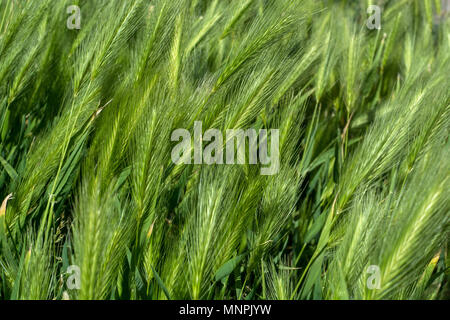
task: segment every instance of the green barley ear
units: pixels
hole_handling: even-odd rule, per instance
[[[43,241],[39,239],[35,240],[30,239],[25,244],[22,250],[27,250],[19,266],[20,272],[20,276],[15,280],[20,282],[20,287],[17,299],[34,300],[45,300],[50,298],[55,295],[56,280],[54,267],[56,266],[52,262],[52,254],[51,256],[53,242],[49,239]]]
[[[112,188],[103,195],[98,184],[98,179],[91,181],[84,181],[75,209],[73,231],[73,264],[79,266],[81,276],[80,280],[81,286],[77,295],[77,299],[107,299],[115,288],[115,283],[126,255],[126,248],[130,240],[131,230],[125,210],[117,196],[111,194]]]
[[[0,199],[4,200],[0,208],[0,299],[439,299],[446,295],[448,258],[448,164],[450,21],[440,0],[333,1],[299,0],[241,0],[32,1],[0,0]],[[174,164],[170,155],[177,141],[170,141],[175,129],[185,129],[191,134],[185,154],[193,155],[193,126],[201,120],[203,136],[208,129],[218,129],[225,135],[227,129],[279,130],[279,172],[270,176],[261,175],[264,164]],[[367,29],[368,5],[381,6],[381,30]],[[67,29],[67,6],[79,5],[82,17],[80,29]],[[80,290],[68,289],[69,266],[80,270]],[[212,142],[203,140],[202,150]]]
[[[175,27],[172,46],[171,48],[169,64],[170,65],[169,76],[169,82],[171,83],[174,90],[178,87],[179,76],[181,60],[181,48],[180,50],[181,42],[181,37],[182,33],[183,23],[180,16],[178,16],[175,23]]]
[[[276,263],[272,260],[267,263],[261,262],[265,264],[265,268],[262,269],[267,271],[267,276],[265,277],[267,284],[267,292],[268,299],[275,300],[287,300],[291,299],[293,290],[293,275],[296,271],[296,269],[290,266],[289,258],[285,257],[278,263]]]
[[[429,280],[429,275],[423,273],[430,268],[429,264],[444,245],[450,221],[446,215],[450,205],[442,193],[449,184],[449,179],[442,174],[448,170],[448,163],[444,160],[450,151],[448,143],[432,149],[434,158],[424,158],[417,163],[409,175],[405,184],[397,182],[392,184],[385,198],[380,198],[374,189],[368,189],[360,200],[355,201],[349,214],[334,231],[336,239],[335,246],[329,248],[331,257],[326,276],[327,297],[337,299],[396,299],[416,296],[424,290],[425,277]],[[380,273],[377,274],[379,285],[376,289],[367,285],[371,281],[368,266],[376,265]],[[421,186],[426,185],[426,191],[418,192],[418,180]],[[435,168],[434,174],[430,174],[429,168]],[[410,291],[403,290],[412,287]]]

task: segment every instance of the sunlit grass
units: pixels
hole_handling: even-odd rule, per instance
[[[297,0],[129,0],[0,1],[0,201],[0,299],[444,299],[449,297],[448,271],[449,195],[450,45],[448,13],[438,0],[335,1]],[[280,171],[273,176],[260,175],[260,165],[175,165],[171,159],[171,132],[182,127],[192,131],[195,121],[202,121],[203,128],[232,129],[280,129]],[[382,4],[381,29],[368,30],[366,24],[370,4]],[[67,29],[67,6],[78,5],[81,9],[81,29]],[[80,288],[67,287],[68,267],[73,265],[80,268]],[[379,289],[370,288],[371,266],[379,267]]]

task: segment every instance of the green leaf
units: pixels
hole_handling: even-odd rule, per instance
[[[246,253],[244,253],[233,258],[224,263],[217,271],[215,274],[215,281],[219,281],[233,272],[233,271],[246,255]]]
[[[14,181],[18,178],[18,174],[17,173],[14,169],[4,158],[0,156],[0,161],[6,171],[13,181]]]
[[[152,271],[159,286],[160,286],[167,298],[167,299],[171,300],[170,295],[167,289],[159,275],[153,267],[152,265],[151,267]]]
[[[327,215],[324,211],[323,213],[319,215],[319,216],[314,222],[312,226],[308,231],[305,237],[304,243],[309,243],[322,229],[325,223],[327,216]]]

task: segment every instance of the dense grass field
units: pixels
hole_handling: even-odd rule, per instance
[[[445,0],[137,0],[133,1],[105,0],[0,0],[0,253],[0,300],[34,299],[449,299],[450,163],[450,19]],[[175,129],[184,128],[192,133],[195,122],[202,122],[202,132],[214,127],[225,134],[227,129],[279,129],[279,170],[273,175],[261,175],[261,164],[175,164],[170,156],[176,143],[170,138]],[[371,4],[381,7],[380,29],[367,27],[372,13],[367,11]]]

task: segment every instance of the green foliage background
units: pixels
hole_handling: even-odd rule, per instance
[[[448,250],[449,218],[450,22],[440,0],[329,1],[305,0],[238,0],[34,1],[0,0],[0,198],[5,199],[0,210],[0,299],[438,299],[448,299]],[[178,128],[192,128],[194,121],[203,121],[203,129],[280,128],[281,172],[272,176],[260,176],[258,165],[174,165],[171,160],[171,132]],[[366,28],[369,4],[382,6],[382,26],[379,31]],[[68,5],[81,7],[81,30],[69,30],[66,25]],[[80,290],[68,290],[66,283],[69,265],[79,266],[81,273]],[[368,289],[370,265],[380,266],[380,289]]]

